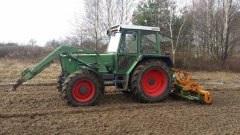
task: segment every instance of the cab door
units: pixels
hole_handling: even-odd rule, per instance
[[[132,31],[124,31],[122,34],[120,45],[118,51],[118,69],[119,73],[121,73],[125,74],[125,73],[130,67],[136,58],[137,58],[138,54],[138,45],[139,33],[140,32],[131,30]]]

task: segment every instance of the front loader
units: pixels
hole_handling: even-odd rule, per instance
[[[27,68],[22,72],[21,77],[13,87],[13,91],[24,82],[31,79],[51,64],[55,58],[59,58],[62,70],[58,78],[57,85],[58,91],[64,94],[68,104],[72,106],[84,106],[93,105],[104,92],[104,86],[115,86],[117,91],[121,91],[125,94],[132,95],[138,102],[149,103],[162,101],[171,94],[191,100],[195,100],[205,104],[211,104],[212,98],[209,92],[203,90],[195,83],[189,81],[190,79],[186,77],[185,83],[182,83],[177,70],[173,68],[172,61],[168,55],[161,54],[160,46],[161,42],[172,41],[161,33],[159,27],[117,25],[109,29],[107,33],[110,39],[106,54],[99,54],[91,50],[86,50],[74,47],[66,46],[61,46],[51,53],[34,67],[31,69]]]

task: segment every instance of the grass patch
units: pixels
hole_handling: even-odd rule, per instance
[[[38,63],[29,60],[11,59],[3,58],[1,59],[0,60],[0,83],[10,83],[14,82],[18,79],[19,79],[22,72],[25,68],[30,67],[28,68],[33,68],[35,64],[37,64]],[[60,65],[60,64],[56,62],[52,64],[40,73],[31,80],[26,82],[31,83],[48,83],[46,82],[52,83],[56,82],[57,77],[61,70]]]

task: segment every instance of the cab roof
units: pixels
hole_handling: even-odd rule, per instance
[[[160,32],[160,28],[158,27],[143,26],[136,25],[117,25],[112,27],[111,26],[110,31],[120,31],[122,29],[126,29],[141,30],[156,31],[158,31]]]
[[[141,30],[154,31],[159,32],[161,37],[161,42],[167,42],[172,41],[174,40],[170,38],[160,32],[160,28],[158,27],[145,26],[133,25],[114,25],[116,26],[112,26],[109,30],[108,28],[107,34],[109,34],[113,32],[121,31],[121,29],[125,29],[136,30]]]

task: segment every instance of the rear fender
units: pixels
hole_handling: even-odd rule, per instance
[[[128,88],[129,85],[128,84],[132,73],[139,63],[141,63],[148,60],[160,60],[167,64],[168,67],[170,68],[174,67],[174,64],[172,62],[170,57],[166,56],[144,56],[140,55],[132,65],[127,72],[126,75],[127,82],[125,88]]]
[[[170,68],[174,67],[174,63],[173,65],[171,58],[168,56],[145,56],[145,58],[144,56],[140,62],[143,62],[149,60],[160,60],[167,64],[168,67]]]
[[[174,67],[174,66],[170,58],[171,57],[165,56],[139,56],[136,60],[128,70],[127,72],[127,76],[131,75],[131,74],[137,66],[138,64],[148,60],[160,60],[167,64],[168,67],[170,68]]]

